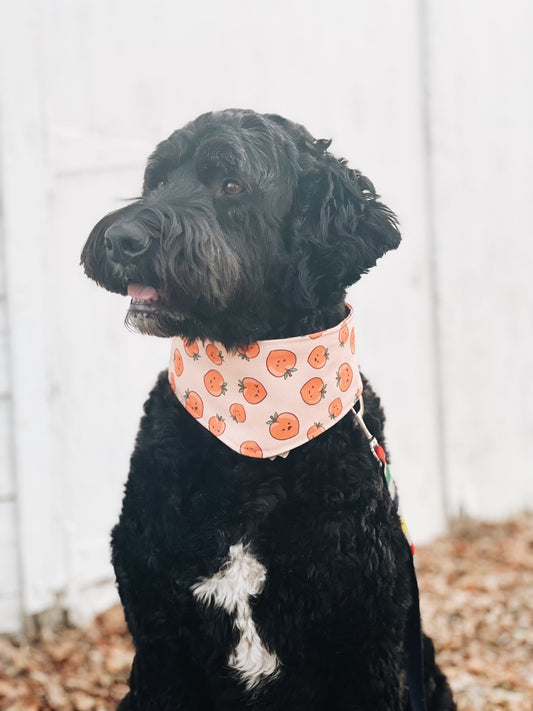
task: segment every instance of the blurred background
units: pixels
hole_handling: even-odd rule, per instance
[[[129,333],[123,325],[128,299],[104,292],[86,279],[79,266],[79,253],[92,226],[102,215],[140,193],[144,162],[156,143],[203,111],[233,107],[280,113],[305,125],[316,138],[333,138],[331,150],[370,177],[384,200],[400,217],[404,241],[349,293],[357,316],[360,363],[385,405],[393,470],[415,542],[428,543],[459,518],[499,521],[533,507],[533,473],[527,448],[533,443],[533,81],[533,4],[526,0],[448,0],[330,0],[326,3],[297,0],[235,0],[231,2],[167,0],[5,0],[1,2],[0,115],[0,632],[21,632],[27,620],[51,610],[66,612],[71,622],[84,623],[117,600],[109,558],[109,532],[117,517],[142,404],[159,370],[166,366],[170,343]]]

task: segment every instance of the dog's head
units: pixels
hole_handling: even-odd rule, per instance
[[[140,332],[163,336],[181,335],[190,338],[209,338],[231,345],[261,338],[290,335],[290,323],[309,311],[337,305],[343,301],[346,287],[358,280],[387,251],[398,246],[400,239],[394,214],[378,200],[372,182],[327,152],[329,141],[315,140],[303,127],[275,115],[260,115],[250,111],[229,110],[200,116],[157,146],[146,167],[142,197],[102,218],[93,229],[82,252],[82,263],[88,276],[109,290],[133,297],[126,322]]]

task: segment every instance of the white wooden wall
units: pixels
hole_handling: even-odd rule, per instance
[[[530,274],[533,263],[533,138],[532,53],[528,33],[533,17],[529,0],[509,0],[504,9],[496,2],[417,0],[332,0],[327,4],[305,0],[235,0],[231,3],[160,0],[8,0],[2,2],[0,113],[0,630],[19,630],[24,617],[57,606],[68,609],[73,621],[82,621],[114,599],[108,548],[109,532],[117,516],[133,440],[145,395],[167,358],[168,343],[128,333],[122,325],[127,300],[104,292],[85,279],[78,265],[80,250],[92,225],[104,213],[140,191],[143,163],[156,141],[203,111],[237,106],[277,112],[305,124],[318,137],[333,137],[332,149],[371,177],[387,203],[400,215],[405,241],[349,294],[358,316],[361,363],[385,403],[394,470],[412,533],[421,543],[444,531],[447,518],[461,514],[499,519],[533,504],[533,479],[526,452],[533,438],[533,293]]]

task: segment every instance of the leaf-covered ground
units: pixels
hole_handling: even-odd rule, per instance
[[[510,711],[533,711],[533,514],[524,516],[499,525],[466,524],[455,530],[454,534],[417,551],[416,556],[425,629],[435,640],[440,664],[450,679],[460,711],[487,711],[503,709]],[[127,689],[127,679],[133,653],[120,608],[116,607],[103,614],[88,629],[65,629],[57,633],[42,634],[31,644],[23,640],[0,638],[0,710],[7,711],[107,711],[115,708]]]
[[[529,514],[499,525],[476,524],[459,526],[452,536],[437,541],[417,552],[417,568],[421,593],[422,614],[426,630],[435,640],[440,664],[449,677],[459,708],[463,711],[489,711],[493,709],[505,709],[511,711],[533,711],[533,515]]]

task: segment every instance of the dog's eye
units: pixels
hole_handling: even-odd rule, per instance
[[[228,179],[223,183],[222,188],[223,193],[227,195],[236,195],[240,194],[243,190],[243,188],[240,184],[233,180]]]

